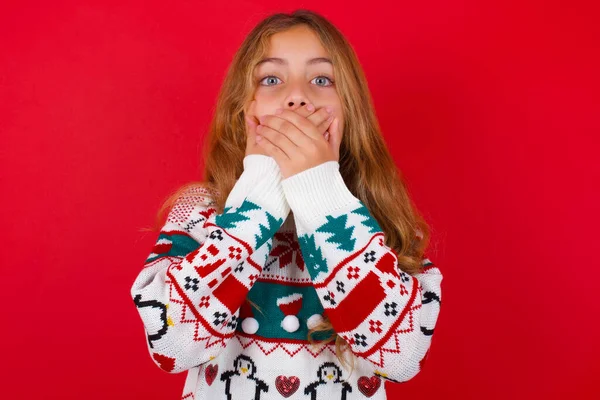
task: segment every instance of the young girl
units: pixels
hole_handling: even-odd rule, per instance
[[[169,212],[152,251],[130,290],[145,329],[149,354],[160,368],[171,373],[187,372],[183,395],[184,399],[386,399],[383,381],[404,382],[415,376],[424,365],[441,306],[441,272],[423,255],[429,240],[428,225],[416,211],[381,134],[364,74],[350,44],[330,22],[314,12],[299,10],[291,14],[275,14],[262,21],[251,31],[234,57],[222,88],[205,150],[205,182],[187,184],[171,196],[162,209]]]

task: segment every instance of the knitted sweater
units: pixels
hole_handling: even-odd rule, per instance
[[[207,188],[191,189],[178,199],[159,234],[156,243],[130,291],[144,326],[148,351],[157,366],[170,373],[187,372],[182,399],[268,400],[275,399],[386,399],[384,381],[405,382],[421,370],[429,349],[441,304],[441,272],[428,258],[423,259],[424,272],[412,276],[399,269],[394,251],[386,245],[384,233],[364,204],[349,191],[340,174],[338,162],[329,161],[284,179],[273,158],[261,155],[249,155],[244,158],[244,170],[228,196],[223,213],[217,214]],[[349,349],[354,355],[354,370],[346,369],[336,356],[334,343],[311,345],[307,339],[308,328],[318,323],[324,315],[328,316],[335,332],[344,338],[350,347],[344,355],[351,364]],[[330,331],[313,336],[318,340],[326,338]],[[261,311],[252,307],[246,298],[257,304]]]

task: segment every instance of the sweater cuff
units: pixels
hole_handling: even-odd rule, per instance
[[[244,169],[228,196],[225,205],[229,207],[239,207],[254,185],[260,181],[265,174],[275,174],[279,168],[273,158],[262,155],[254,154],[249,154],[243,160]]]
[[[305,231],[312,231],[322,224],[325,217],[349,206],[361,202],[350,192],[339,171],[339,163],[335,161],[329,161],[308,169],[282,180],[281,186],[296,220],[300,221]]]
[[[229,207],[239,207],[247,197],[251,201],[263,207],[270,213],[276,217],[285,219],[289,213],[290,209],[281,186],[281,181],[282,177],[279,166],[273,158],[268,156],[256,154],[246,155],[243,161],[244,170],[240,177],[230,192],[226,201],[225,205]]]

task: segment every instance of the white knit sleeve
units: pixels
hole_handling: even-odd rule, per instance
[[[339,171],[339,164],[333,160],[311,168],[282,180],[282,186],[294,216],[301,251],[318,296],[335,331],[346,340],[355,355],[369,361],[374,374],[395,382],[407,381],[416,375],[422,367],[429,348],[441,306],[441,271],[428,259],[422,260],[423,272],[412,276],[400,270],[395,252],[386,245],[385,235],[378,223],[363,203],[350,192]]]
[[[131,288],[131,295],[141,318],[147,338],[147,346],[154,363],[166,372],[177,373],[198,366],[217,356],[233,336],[237,325],[240,307],[261,272],[272,245],[272,238],[288,216],[289,209],[280,185],[281,173],[271,157],[252,157],[246,161],[246,168],[236,185],[245,191],[238,190],[229,196],[223,213],[217,214],[207,193],[201,191],[191,192],[181,197],[170,212],[166,223],[162,228],[155,244]]]

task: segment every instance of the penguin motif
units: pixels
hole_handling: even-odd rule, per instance
[[[254,361],[246,355],[240,354],[235,359],[233,363],[234,369],[230,371],[224,371],[221,375],[220,380],[226,382],[225,387],[225,392],[227,396],[227,400],[260,400],[261,391],[268,392],[269,387],[264,381],[255,376],[256,368]]]
[[[344,380],[341,379],[342,371],[334,362],[324,362],[319,368],[317,374],[318,380],[309,384],[304,390],[305,395],[311,394],[311,400],[321,399],[326,395],[333,393],[331,400],[346,400],[347,393],[353,392],[350,384]]]
[[[423,297],[422,304],[426,304],[430,303],[437,302],[439,308],[441,305],[441,300],[437,294],[435,292],[431,291],[426,291],[423,293]],[[433,327],[421,326],[420,328],[422,333],[426,336],[430,336],[433,335],[434,329]]]
[[[146,315],[150,313],[159,313],[158,318],[153,318],[152,320],[161,321],[162,326],[154,332],[147,332],[147,337],[150,349],[154,347],[152,342],[160,339],[168,331],[167,307],[166,305],[155,300],[142,301],[142,296],[139,294],[134,297],[134,304],[143,315]],[[151,320],[148,316],[147,315],[147,320]]]

